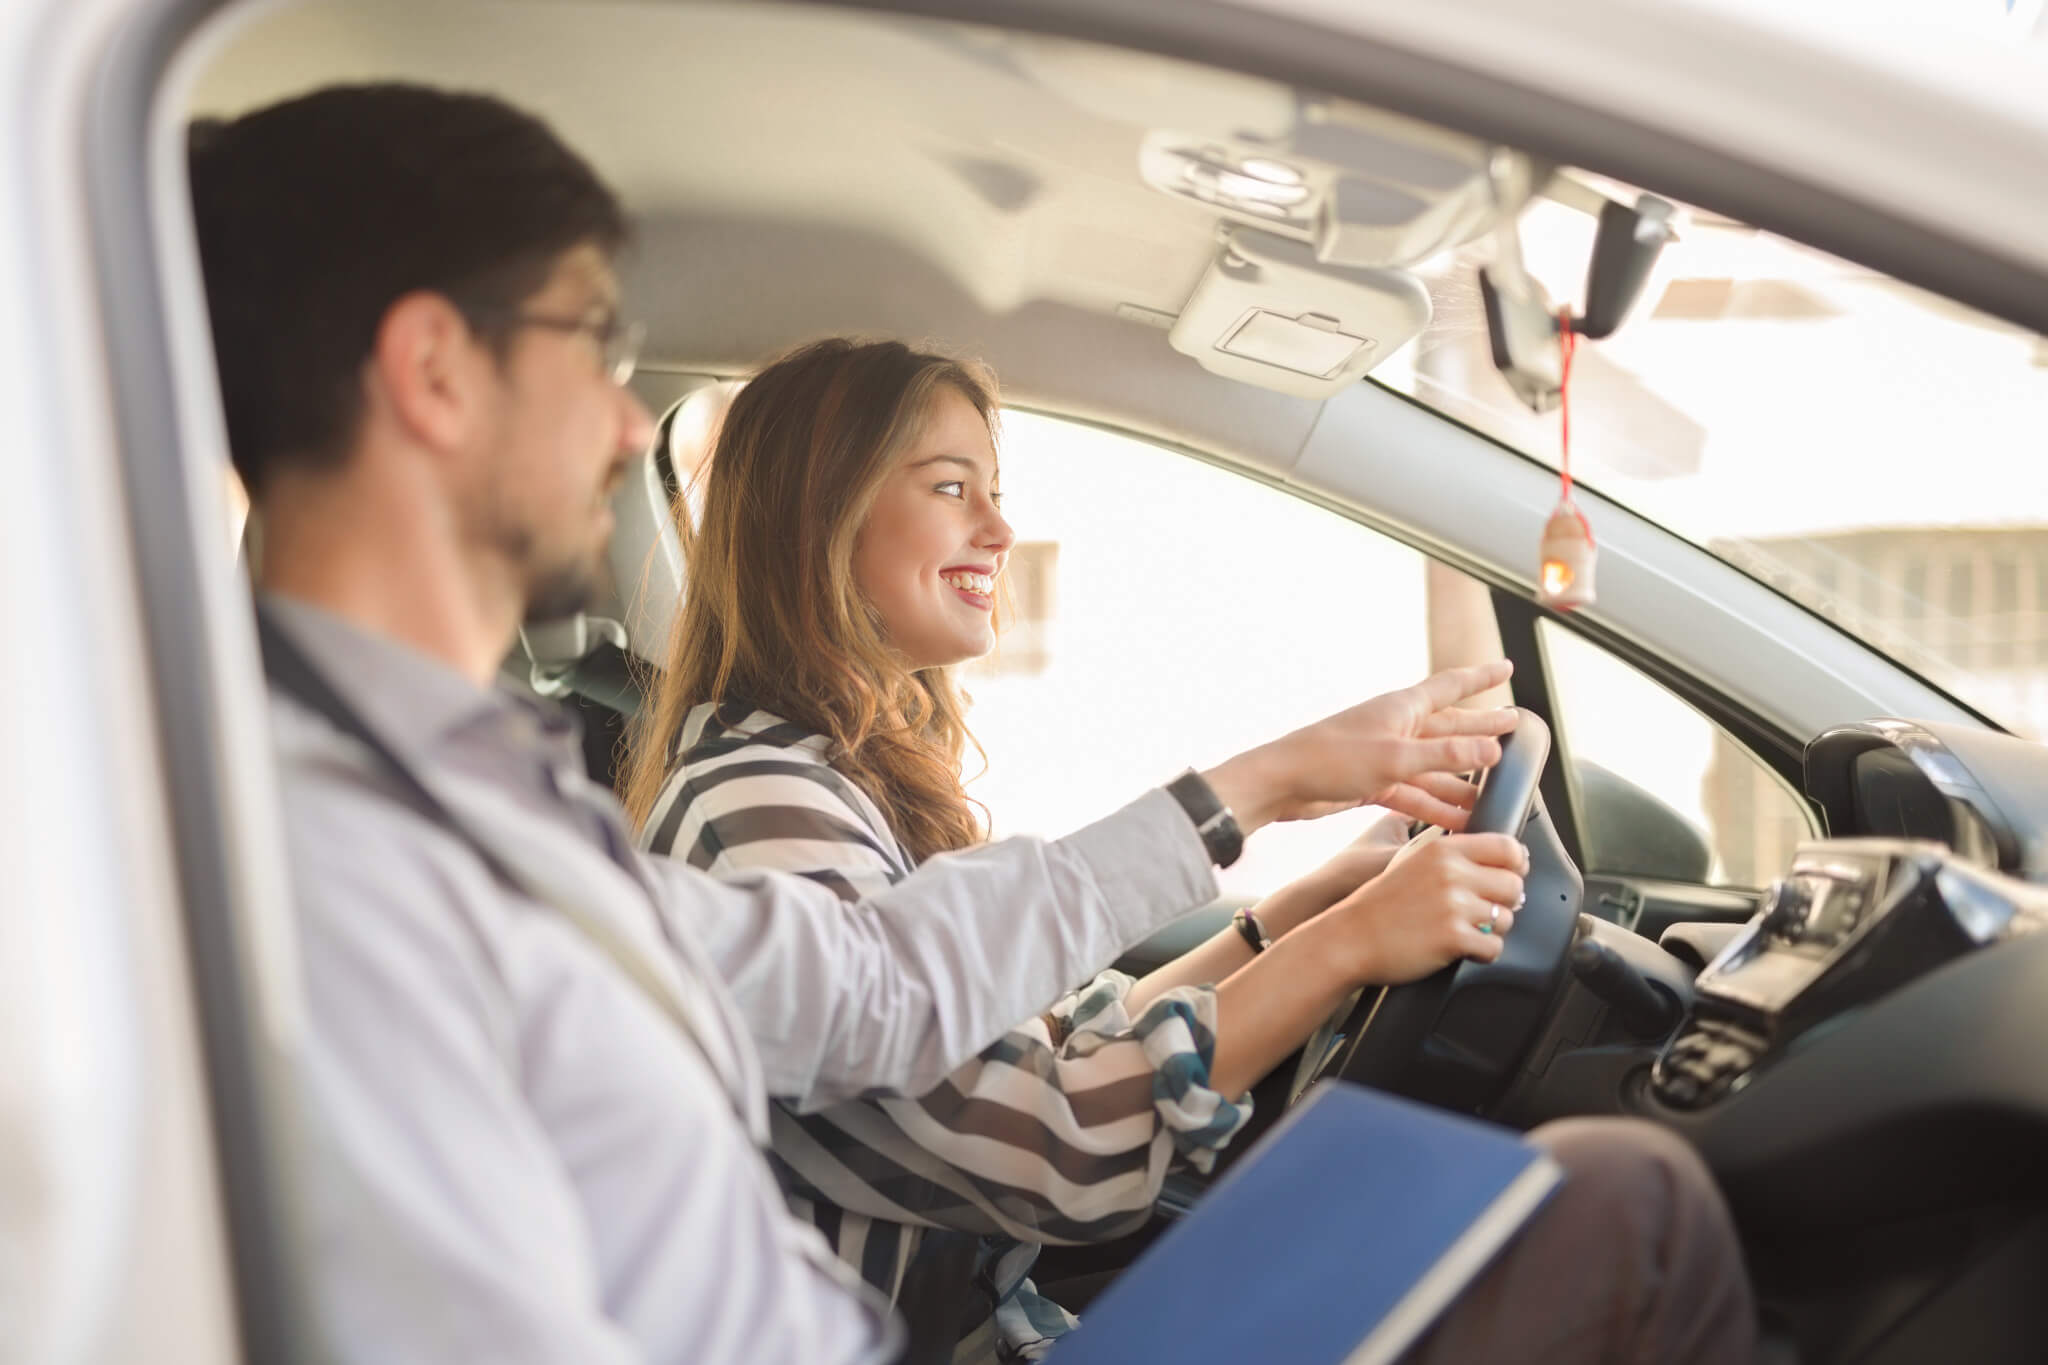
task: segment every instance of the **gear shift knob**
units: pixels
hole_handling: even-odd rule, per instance
[[[1679,1020],[1679,1004],[1658,990],[1645,977],[1607,945],[1590,936],[1581,938],[1572,948],[1568,962],[1573,973],[1586,988],[1607,1003],[1617,1019],[1639,1039],[1662,1039]]]

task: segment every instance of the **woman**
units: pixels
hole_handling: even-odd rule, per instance
[[[992,648],[994,589],[1013,535],[998,511],[994,386],[978,369],[896,344],[832,340],[805,348],[761,372],[730,405],[704,478],[700,529],[689,536],[689,589],[651,721],[636,738],[626,798],[651,847],[720,874],[769,868],[809,876],[852,900],[887,887],[924,859],[980,841],[983,829],[958,777],[969,735],[950,667]],[[1525,855],[1512,839],[1446,839],[1382,877],[1394,848],[1368,841],[1277,893],[1232,928],[1139,982],[1112,970],[1014,1029],[935,1092],[915,1100],[875,1099],[804,1116],[780,1107],[772,1124],[777,1167],[797,1205],[872,1284],[898,1295],[926,1225],[982,1234],[975,1276],[981,1310],[968,1316],[957,1359],[1033,1359],[1075,1323],[1025,1278],[1042,1240],[1097,1241],[1141,1226],[1173,1158],[1205,1168],[1248,1116],[1248,1086],[1290,1052],[1351,988],[1418,977],[1463,954],[1490,959],[1513,920]],[[1439,779],[1423,797],[1455,824],[1470,788]],[[1318,915],[1335,930],[1316,940],[1301,928]]]

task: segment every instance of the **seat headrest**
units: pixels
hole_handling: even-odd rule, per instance
[[[688,401],[687,397],[671,407],[659,420],[651,450],[632,462],[611,503],[615,524],[607,552],[629,650],[646,662],[659,666],[668,629],[680,599],[682,584],[682,551],[672,518],[672,465],[668,447],[677,414]]]
[[[664,665],[669,632],[681,602],[684,570],[681,544],[674,519],[676,501],[709,456],[723,415],[737,386],[729,382],[707,381],[672,404],[661,418],[649,453],[635,462],[613,500],[615,527],[610,546],[610,559],[630,647],[635,655],[657,667]]]
[[[560,621],[526,625],[520,630],[519,650],[509,663],[521,682],[546,696],[582,691],[617,709],[630,709],[632,695],[624,689],[624,656],[629,653],[654,668],[663,667],[670,628],[682,600],[684,556],[673,513],[675,497],[706,459],[734,385],[708,380],[672,404],[659,420],[649,451],[633,461],[612,500],[614,527],[607,554],[611,581],[608,599],[594,602],[590,610]]]

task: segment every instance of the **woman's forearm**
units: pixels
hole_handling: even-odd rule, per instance
[[[1364,976],[1361,967],[1348,961],[1346,953],[1330,951],[1311,926],[1276,943],[1217,986],[1217,1036],[1210,1072],[1211,1088],[1232,1098],[1241,1095],[1302,1044],[1320,1023],[1324,1022]]]
[[[1217,1035],[1210,1068],[1211,1087],[1228,1097],[1240,1094],[1308,1038],[1355,986],[1412,982],[1459,959],[1496,960],[1521,904],[1529,856],[1524,846],[1511,835],[1450,835],[1422,846],[1257,957],[1217,988]]]
[[[1233,924],[1136,982],[1127,998],[1127,1009],[1134,1018],[1166,991],[1184,985],[1203,985],[1221,982],[1251,961],[1255,953]],[[1278,941],[1351,888],[1324,885],[1312,876],[1289,883],[1257,903],[1253,910],[1269,937]]]
[[[1393,836],[1385,836],[1377,823],[1362,840],[1314,872],[1286,884],[1257,903],[1253,911],[1269,937],[1277,942],[1380,872],[1399,849],[1403,825],[1392,822]],[[1167,990],[1186,985],[1200,985],[1221,982],[1252,960],[1253,951],[1241,933],[1232,925],[1138,981],[1127,998],[1127,1007],[1134,1018]]]
[[[1254,957],[1251,948],[1234,926],[1221,930],[1190,951],[1163,965],[1135,983],[1126,998],[1126,1009],[1134,1019],[1165,992],[1181,986],[1210,984],[1221,981],[1245,966]]]

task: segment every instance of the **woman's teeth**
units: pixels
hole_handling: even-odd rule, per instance
[[[994,579],[992,575],[963,571],[955,571],[942,574],[940,578],[950,586],[984,596],[993,596]]]

